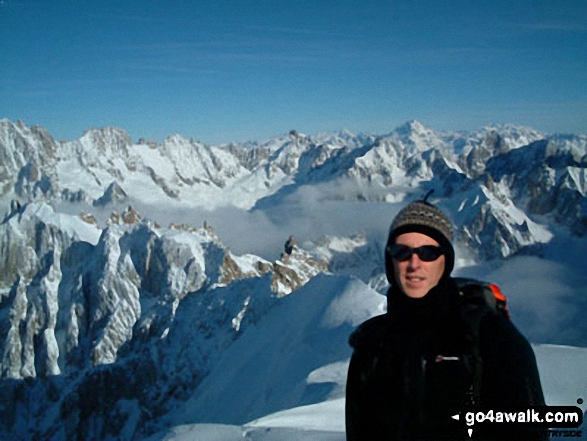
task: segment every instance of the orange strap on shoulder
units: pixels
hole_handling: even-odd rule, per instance
[[[506,313],[508,318],[510,318],[509,308],[508,308],[506,296],[501,292],[499,287],[497,285],[493,284],[489,284],[489,288],[490,288],[496,300],[497,305],[503,309]]]

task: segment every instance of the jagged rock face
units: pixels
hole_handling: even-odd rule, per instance
[[[236,256],[223,246],[210,227],[198,228],[181,226],[161,230],[145,222],[111,224],[103,230],[74,216],[58,216],[47,204],[35,203],[26,205],[7,217],[0,226],[1,287],[0,320],[0,369],[5,393],[0,401],[0,432],[14,436],[64,439],[83,438],[131,437],[134,433],[149,433],[155,416],[165,414],[174,404],[190,395],[223,351],[249,326],[255,323],[279,298],[297,289],[319,272],[327,270],[326,264],[288,241],[290,246],[278,262],[271,263],[252,255]],[[24,406],[27,410],[27,422],[21,420]],[[184,335],[193,335],[194,339],[184,340]]]
[[[347,238],[333,236],[327,236],[315,242],[303,244],[316,259],[327,263],[328,271],[338,275],[351,275],[357,277],[365,283],[380,292],[385,293],[389,286],[385,278],[384,270],[385,266],[382,244],[376,243],[364,234],[356,234]]]
[[[135,324],[141,333],[149,333],[153,322],[157,321],[159,335],[169,326],[174,314],[161,315],[159,309],[180,300],[189,292],[194,292],[221,279],[224,258],[227,252],[218,239],[204,231],[197,233],[172,230],[161,236],[144,223],[112,224],[104,230],[95,246],[83,241],[47,220],[40,210],[51,211],[48,206],[40,207],[27,205],[0,225],[2,267],[0,273],[3,296],[1,307],[3,314],[1,341],[2,363],[0,370],[3,378],[22,378],[51,375],[88,365],[95,366],[115,362],[119,349],[132,338]]]
[[[228,285],[239,279],[258,278],[270,272],[272,282],[268,284],[278,296],[286,295],[301,286],[316,274],[327,269],[325,264],[296,246],[286,255],[273,264],[255,256],[234,256],[208,228],[180,228],[157,230],[144,222],[113,224],[103,230],[95,244],[84,241],[75,233],[63,228],[61,221],[55,221],[50,206],[31,203],[0,224],[1,252],[0,282],[2,294],[0,332],[2,360],[0,371],[3,378],[21,378],[54,375],[88,366],[95,366],[113,363],[122,347],[134,338],[160,337],[167,332],[174,318],[174,311],[186,295],[219,286]],[[98,227],[71,216],[69,222],[74,221],[98,235]]]
[[[459,164],[470,176],[475,178],[481,176],[485,171],[485,167],[488,160],[494,156],[504,153],[510,150],[510,146],[497,132],[491,132],[478,143],[472,145],[469,152],[461,157]]]
[[[510,190],[504,183],[495,184],[492,190],[482,184],[472,187],[457,200],[452,202],[461,204],[458,207],[454,205],[450,206],[447,211],[455,213],[454,218],[456,224],[461,226],[456,233],[456,244],[461,246],[465,249],[476,252],[481,259],[489,260],[512,256],[525,250],[539,251],[543,243],[547,242],[552,238],[552,234],[543,226],[534,222],[521,210],[515,207],[508,196]]]
[[[169,137],[158,149],[147,143],[134,145],[129,135],[122,130],[114,128],[93,129],[86,132],[79,140],[57,144],[48,133],[38,128],[29,129],[22,125],[15,125],[3,119],[0,123],[0,156],[3,160],[0,170],[0,183],[3,195],[12,191],[23,200],[50,199],[62,199],[73,202],[85,201],[104,204],[124,194],[127,183],[147,178],[152,186],[171,198],[178,199],[182,186],[192,186],[199,184],[221,188],[248,173],[236,158],[224,149],[206,146],[194,141],[189,141],[179,136]],[[114,181],[116,185],[113,189],[108,188]]]
[[[313,277],[319,273],[328,271],[328,267],[326,262],[316,259],[313,255],[295,245],[293,245],[289,253],[284,252],[279,260],[273,264],[273,269],[272,289],[280,296],[284,296],[298,289]]]
[[[557,222],[567,225],[578,236],[586,233],[587,216],[586,205],[587,186],[585,178],[587,171],[584,161],[586,152],[584,142],[577,138],[573,140],[566,138],[550,140],[538,141],[529,145],[495,157],[488,161],[487,170],[493,180],[506,182],[513,196],[518,200],[532,213],[543,215],[553,215]]]
[[[168,158],[173,165],[175,174],[180,182],[189,185],[200,183],[208,185],[214,185],[223,189],[230,181],[246,174],[245,170],[236,158],[228,152],[220,148],[207,146],[194,141],[189,141],[177,135],[167,139],[160,148],[162,155]]]
[[[13,124],[7,120],[0,120],[0,197],[12,191],[24,199],[29,195],[36,198],[50,197],[56,195],[55,178],[53,172],[56,162],[56,153],[58,145],[48,132],[38,127],[28,128],[22,123]]]
[[[395,182],[395,178],[400,170],[401,165],[399,160],[397,148],[392,144],[385,142],[379,142],[376,146],[366,153],[355,160],[355,164],[349,169],[348,175],[357,177],[370,183],[379,179],[382,186],[391,187]]]
[[[129,149],[132,144],[131,138],[128,133],[122,130],[110,127],[103,128],[87,130],[82,137],[81,144],[89,144],[98,148],[95,150],[101,155],[110,156],[114,153],[119,152],[121,157],[125,157],[129,155]],[[99,158],[93,157],[94,161]]]
[[[514,254],[521,249],[524,244],[531,243],[531,235],[526,223],[511,229],[504,227],[504,222],[500,222],[499,218],[491,208],[491,204],[485,203],[474,220],[466,231],[471,240],[468,244],[473,249],[480,249],[483,253],[482,257],[490,260]],[[493,246],[482,247],[483,243],[493,244]]]
[[[249,326],[257,322],[276,301],[269,287],[270,278],[254,278],[237,281],[232,287],[219,287],[213,290],[189,295],[174,310],[175,318],[165,336],[153,336],[140,344],[137,338],[127,344],[114,363],[37,380],[3,382],[3,395],[0,399],[0,434],[25,439],[142,439],[161,428],[157,423],[158,419],[190,396],[226,348]],[[26,408],[26,416],[20,411]]]
[[[94,201],[93,204],[95,206],[105,206],[112,203],[121,202],[128,198],[127,194],[117,182],[112,182],[107,188],[103,195],[99,198]],[[85,200],[85,197],[81,196],[78,200]]]

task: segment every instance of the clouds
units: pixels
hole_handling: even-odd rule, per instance
[[[299,187],[295,192],[284,198],[278,205],[265,210],[266,215],[277,225],[295,234],[302,240],[313,240],[328,235],[349,235],[359,232],[365,233],[374,239],[384,241],[391,221],[399,209],[399,205],[380,202],[369,202],[365,200],[383,200],[389,190],[358,185],[350,182],[339,181],[318,185],[308,185]]]
[[[483,263],[464,272],[469,276],[496,283],[507,297],[513,322],[528,339],[534,343],[547,343],[583,346],[587,345],[587,327],[585,323],[585,312],[587,308],[587,300],[584,295],[587,279],[584,271],[578,272],[575,266],[564,261],[557,255],[562,250],[557,240],[549,246],[555,252],[544,258],[529,256],[517,256],[501,262]],[[581,250],[586,247],[582,243],[567,243],[566,252],[579,258]]]
[[[222,207],[212,210],[171,202],[155,206],[136,201],[129,202],[142,215],[156,221],[165,226],[172,222],[200,227],[205,222],[211,225],[223,243],[237,254],[253,253],[269,260],[275,260],[283,252],[285,242],[291,235],[295,235],[301,244],[305,241],[318,239],[328,235],[349,235],[360,232],[366,234],[378,243],[385,243],[391,221],[400,208],[398,204],[359,201],[354,197],[362,192],[370,198],[383,190],[372,188],[364,188],[351,184],[339,183],[313,186],[303,186],[277,204],[265,209],[248,211],[230,206]],[[342,193],[353,195],[346,200],[341,198]]]

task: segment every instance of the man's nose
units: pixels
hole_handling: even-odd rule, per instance
[[[414,269],[419,267],[421,263],[421,261],[419,257],[418,257],[416,253],[414,253],[408,260],[408,266],[410,269]]]

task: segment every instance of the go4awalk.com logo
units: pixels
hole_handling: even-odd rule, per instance
[[[530,407],[522,409],[514,409],[496,410],[492,409],[471,411],[464,412],[451,417],[464,424],[468,427],[468,433],[471,438],[475,427],[483,425],[494,424],[506,425],[502,429],[513,428],[522,425],[531,427],[547,429],[551,432],[562,432],[556,436],[566,436],[581,437],[582,434],[577,430],[553,430],[558,428],[571,429],[581,426],[583,419],[583,414],[580,408],[576,406],[542,406],[538,407]]]

